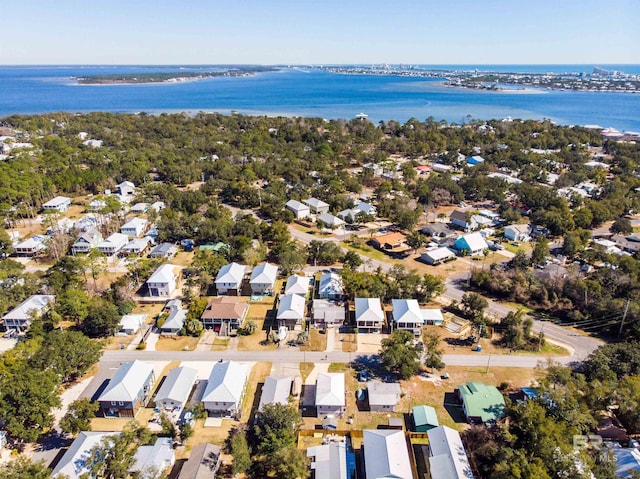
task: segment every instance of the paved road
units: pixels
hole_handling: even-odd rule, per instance
[[[139,351],[117,350],[104,351],[101,361],[101,367],[110,366],[116,367],[121,363],[134,360],[157,361],[213,361],[224,360],[247,361],[251,362],[264,361],[276,363],[314,362],[318,363],[330,362],[346,363],[360,359],[366,359],[372,355],[361,353],[331,352],[304,352],[285,349],[281,350],[257,352],[253,351],[225,351],[221,352],[203,351]],[[443,360],[449,366],[500,366],[534,368],[541,362],[547,361],[546,357],[541,356],[507,355],[492,355],[484,353],[472,353],[474,354],[444,355]],[[571,363],[574,359],[570,357],[554,358],[565,365]]]

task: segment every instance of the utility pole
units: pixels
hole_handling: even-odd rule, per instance
[[[627,299],[627,303],[626,303],[623,315],[621,319],[620,328],[619,327],[618,338],[622,335],[624,323],[625,322],[628,311],[630,304],[630,299]]]
[[[541,349],[542,340],[544,335],[544,328],[545,324],[543,323],[539,334],[538,351],[542,350]]]
[[[487,367],[485,373],[488,373],[489,371],[491,356],[491,354],[489,354],[487,365]]]

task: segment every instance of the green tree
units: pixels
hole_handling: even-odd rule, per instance
[[[363,260],[361,256],[357,253],[353,251],[347,251],[343,258],[343,263],[344,267],[355,270],[363,264]]]
[[[610,228],[610,231],[615,234],[619,234],[628,235],[633,233],[633,227],[630,220],[624,217],[620,217],[615,220]]]
[[[149,431],[145,428],[140,427],[134,420],[126,425],[121,434],[110,435],[105,437],[89,451],[86,466],[89,470],[92,477],[98,477],[106,479],[121,479],[129,476],[129,468],[133,465],[137,449],[139,445],[148,443],[151,437]]]
[[[534,245],[531,256],[531,262],[534,264],[545,264],[547,256],[549,256],[550,252],[549,247],[549,242],[547,238],[542,236],[537,239]]]
[[[180,439],[183,444],[191,437],[192,437],[195,432],[193,427],[190,422],[184,421],[182,422],[181,422],[178,428],[179,429],[179,433]]]
[[[406,241],[408,246],[412,248],[416,255],[417,250],[423,246],[427,242],[427,237],[422,234],[417,232],[413,232],[408,236]]]
[[[466,315],[469,316],[476,325],[484,324],[484,312],[488,305],[488,301],[480,295],[472,292],[473,293],[465,293],[462,298],[461,304]]]
[[[233,457],[232,472],[234,476],[248,471],[252,464],[250,451],[245,432],[242,430],[236,430],[232,435],[230,441],[230,452]]]
[[[102,337],[114,334],[117,330],[121,317],[115,304],[106,301],[101,298],[91,298],[89,311],[82,325],[83,332],[90,337]]]
[[[69,406],[68,411],[60,421],[60,428],[66,433],[73,435],[75,435],[82,431],[91,431],[91,420],[96,417],[96,414],[99,409],[99,404],[87,398],[83,398],[72,402]]]
[[[291,405],[285,405],[277,403],[265,405],[262,411],[257,417],[253,430],[252,441],[256,453],[262,455],[269,455],[287,447],[294,446],[296,442],[298,432],[301,426],[301,418],[298,409]]]
[[[26,365],[17,369],[12,377],[3,379],[0,389],[0,415],[3,419],[5,428],[11,436],[26,442],[35,442],[41,434],[45,432],[53,423],[54,418],[50,412],[52,408],[61,406],[58,389],[59,384],[57,376],[51,371],[44,371],[35,369],[28,365]]]
[[[284,276],[288,276],[294,272],[299,270],[306,264],[307,254],[305,250],[301,248],[295,243],[291,242],[288,247],[281,252],[278,257],[278,261],[281,272]]]
[[[44,461],[33,462],[28,458],[23,455],[21,455],[2,466],[4,467],[0,471],[0,479],[48,479],[51,472]]]
[[[62,292],[57,299],[55,308],[56,312],[62,316],[65,320],[74,322],[79,325],[85,319],[88,314],[89,308],[89,299],[87,295],[84,291],[70,289]]]
[[[43,370],[51,370],[57,374],[62,383],[69,383],[80,377],[92,366],[97,363],[102,353],[102,344],[87,337],[79,331],[63,330],[54,330],[47,335],[40,350],[32,357],[32,365]]]
[[[310,473],[308,465],[308,461],[303,451],[298,449],[294,446],[288,446],[277,451],[273,454],[263,457],[263,470],[266,474],[266,477],[272,477],[276,479],[306,479]]]
[[[389,371],[398,375],[403,379],[407,379],[415,375],[419,371],[420,367],[419,361],[420,353],[415,343],[415,339],[412,333],[408,331],[395,329],[389,337],[382,340],[380,354],[381,361],[384,368]]]
[[[178,432],[176,427],[167,414],[161,413],[160,417],[161,435],[169,437],[173,439],[177,437]]]
[[[431,368],[433,373],[433,369],[441,370],[446,366],[442,359],[443,355],[443,351],[440,347],[440,337],[436,332],[425,330],[422,336],[424,346],[425,362],[425,366]]]

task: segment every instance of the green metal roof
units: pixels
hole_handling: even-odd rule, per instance
[[[413,406],[413,415],[414,423],[417,427],[425,425],[435,426],[435,427],[439,426],[439,423],[435,409],[433,407],[424,405]]]
[[[505,406],[505,402],[502,395],[495,386],[488,386],[481,382],[470,382],[465,385],[458,386],[460,394],[465,406],[466,413],[468,417],[479,417],[484,422],[493,422],[502,417]]]

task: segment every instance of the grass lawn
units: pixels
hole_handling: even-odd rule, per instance
[[[176,265],[185,267],[191,265],[195,253],[194,251],[190,252],[180,251],[171,259],[170,263]]]
[[[138,304],[133,308],[132,314],[147,314],[147,319],[145,324],[153,324],[158,315],[160,314],[164,307],[164,304]]]
[[[223,338],[215,337],[211,348],[211,351],[225,351],[227,350],[230,339],[228,338]]]
[[[332,373],[339,372],[345,372],[349,369],[348,368],[347,364],[343,363],[331,363],[328,368],[328,372]]]
[[[270,375],[272,364],[271,362],[258,362],[253,367],[248,380],[246,392],[243,400],[242,415],[241,417],[243,421],[249,421],[254,408],[256,409],[259,403],[260,395],[256,394],[260,384],[260,393],[266,377]]]
[[[91,431],[122,431],[126,425],[135,419],[141,426],[146,426],[154,413],[154,408],[141,408],[135,418],[111,418],[97,417],[91,420]]]
[[[372,259],[391,264],[401,264],[401,262],[393,259],[384,253],[368,245],[363,240],[363,244],[343,241],[339,244],[349,250],[350,250]]]
[[[183,451],[181,451],[181,455],[178,459],[189,456],[189,453],[194,446],[206,443],[211,443],[223,447],[230,431],[235,427],[239,426],[241,422],[223,418],[221,427],[204,427],[204,420],[199,419],[195,421],[193,437],[189,438]]]
[[[194,351],[197,345],[199,338],[190,336],[161,336],[156,344],[156,351],[181,351],[185,350]]]
[[[342,340],[341,338],[342,344],[342,352],[356,352],[358,349],[358,335],[351,333],[349,334],[341,334]]]
[[[299,365],[302,382],[304,384],[307,378],[314,368],[315,367],[314,363],[310,362],[300,362]]]
[[[300,346],[300,351],[325,351],[327,344],[327,333],[321,333],[319,329],[311,328],[309,332],[309,343]]]
[[[125,349],[131,342],[135,337],[133,334],[128,336],[115,336],[107,338],[105,345],[105,350],[116,350]],[[124,344],[124,348],[122,347]]]
[[[267,339],[268,331],[264,330],[264,319],[251,319],[257,324],[257,330],[254,334],[247,336],[239,336],[237,349],[240,351],[270,351],[276,349],[276,345],[266,341]],[[254,306],[261,306],[259,305],[251,305]]]

